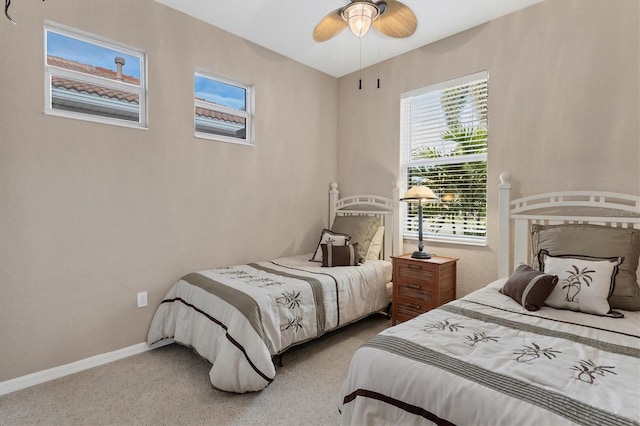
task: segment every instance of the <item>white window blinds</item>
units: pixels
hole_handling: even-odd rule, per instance
[[[426,240],[435,240],[482,244],[486,244],[486,201],[488,126],[488,72],[481,72],[469,76],[405,93],[401,97],[401,171],[406,190],[415,185],[427,185],[441,200],[436,203],[424,203],[423,208],[424,215],[423,230]],[[403,229],[405,238],[416,237],[418,232],[417,204],[402,204],[405,209],[403,213]]]

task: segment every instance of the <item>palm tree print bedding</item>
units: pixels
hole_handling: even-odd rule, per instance
[[[178,343],[191,347],[212,364],[209,375],[213,388],[237,393],[261,390],[273,382],[276,372],[272,357],[280,355],[290,347],[318,337],[329,331],[386,307],[387,301],[386,285],[390,278],[391,263],[383,261],[372,261],[358,267],[322,268],[321,264],[309,261],[308,255],[207,270],[187,274],[175,283],[162,301],[152,320],[147,339],[149,344],[172,337]]]
[[[505,279],[382,332],[364,344],[355,354],[341,391],[339,407],[342,413],[342,424],[364,424],[373,417],[381,424],[434,424],[548,425],[563,424],[608,425],[640,425],[640,312],[625,312],[625,318],[610,318],[544,306],[536,312],[528,311],[517,302],[499,291]],[[585,272],[581,266],[577,272]]]

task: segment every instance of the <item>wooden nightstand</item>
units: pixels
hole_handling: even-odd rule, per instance
[[[458,259],[437,256],[424,260],[411,258],[411,254],[392,257],[393,267],[393,292],[392,315],[392,325],[411,319],[418,315],[455,299],[456,291],[456,263]]]

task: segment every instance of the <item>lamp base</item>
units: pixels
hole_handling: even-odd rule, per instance
[[[411,257],[417,259],[429,259],[431,258],[431,254],[429,252],[423,251],[416,251],[412,253]]]

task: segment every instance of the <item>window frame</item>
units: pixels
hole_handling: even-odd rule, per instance
[[[193,126],[194,132],[196,138],[236,144],[247,146],[255,146],[255,114],[254,107],[255,103],[254,94],[254,86],[249,84],[243,83],[226,78],[205,70],[198,68],[193,75],[193,88],[194,108],[193,114],[194,122]],[[196,77],[204,78],[240,88],[245,91],[245,110],[241,110],[196,99],[195,86]],[[194,110],[198,107],[223,113],[243,117],[245,120],[245,138],[242,138],[197,131],[197,116]]]
[[[409,184],[409,169],[415,167],[427,167],[437,165],[470,164],[481,161],[485,162],[484,203],[484,225],[483,236],[457,235],[453,232],[444,233],[430,232],[429,227],[424,225],[429,223],[429,218],[425,212],[423,227],[423,239],[427,241],[482,246],[486,246],[488,241],[487,226],[487,179],[489,136],[488,109],[489,71],[482,71],[476,73],[402,93],[400,103],[400,170],[402,183],[405,193],[412,185],[428,183],[415,183]],[[472,83],[483,79],[486,86],[485,118],[484,127],[486,134],[484,149],[484,153],[467,154],[458,156],[445,156],[437,158],[427,158],[415,159],[411,158],[411,147],[407,127],[410,123],[411,117],[408,123],[405,117],[404,103],[410,99],[419,96],[437,93],[439,97],[445,90]],[[400,203],[400,216],[403,239],[418,239],[418,232],[408,230],[410,220],[408,216],[410,207],[407,203]],[[449,128],[445,120],[443,128]],[[458,232],[458,225],[454,225],[454,230]],[[443,123],[441,119],[439,123]]]
[[[145,51],[84,31],[49,21],[45,21],[44,28],[44,84],[45,88],[44,111],[46,115],[56,116],[138,129],[148,129],[147,80],[147,55]],[[81,72],[59,67],[48,63],[48,44],[47,35],[49,31],[101,47],[121,52],[128,55],[137,57],[140,61],[140,74],[138,86],[122,81],[114,80]],[[59,77],[133,94],[138,95],[138,121],[129,120],[118,118],[53,108],[52,87],[52,77]],[[115,101],[103,100],[105,104]]]

